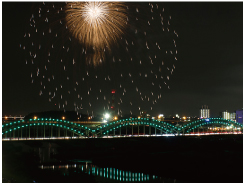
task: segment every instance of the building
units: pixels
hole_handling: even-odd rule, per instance
[[[207,105],[206,105],[202,106],[202,108],[200,110],[200,116],[201,120],[203,118],[210,118],[210,110]]]
[[[236,122],[243,123],[243,108],[239,110],[236,110]]]
[[[230,113],[228,112],[226,111],[228,110],[224,111],[223,111],[221,116],[223,120],[224,119],[227,119],[227,121],[230,117]]]
[[[230,113],[230,120],[232,120],[236,121],[236,113],[234,112],[232,113]]]
[[[234,113],[231,113],[226,110],[227,111],[223,111],[221,117],[223,118],[221,119],[232,120],[236,120],[236,113],[232,112]]]

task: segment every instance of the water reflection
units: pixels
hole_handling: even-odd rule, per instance
[[[76,171],[75,172],[79,173],[80,171],[86,173],[90,175],[103,177],[107,179],[109,179],[126,182],[126,181],[135,182],[148,181],[152,179],[157,179],[158,177],[154,175],[150,176],[152,175],[147,174],[134,172],[121,170],[114,168],[109,167],[103,168],[101,168],[91,163],[86,162],[85,164],[78,164],[57,165],[45,166],[43,165],[39,166],[39,168],[44,169],[48,169],[57,170],[61,172],[64,176],[69,174],[69,170],[71,169]]]
[[[57,145],[56,145],[53,143],[43,142],[42,147],[38,147],[34,148],[34,151],[38,153],[39,159],[41,164],[44,163],[52,163],[57,161],[53,158],[53,154],[54,155],[58,152],[57,149]]]

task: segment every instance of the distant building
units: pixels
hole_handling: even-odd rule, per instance
[[[203,118],[210,118],[210,110],[207,105],[206,105],[202,106],[202,108],[200,110],[200,116],[201,120]]]
[[[232,120],[236,120],[236,113],[232,112],[234,113],[231,113],[226,110],[227,111],[223,111],[221,117],[223,118],[221,119]]]
[[[232,113],[230,113],[230,120],[234,120],[235,122],[236,118],[236,113],[234,112]]]
[[[239,109],[241,110],[236,110],[236,121],[240,123],[243,123],[243,109]]]
[[[226,111],[228,110],[222,112],[222,119],[227,119],[227,121],[230,117],[230,113],[228,112]]]

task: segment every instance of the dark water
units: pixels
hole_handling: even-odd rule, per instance
[[[38,168],[42,171],[43,170],[58,176],[59,178],[64,177],[58,182],[75,181],[78,179],[84,179],[88,182],[128,182],[162,182],[167,183],[171,182],[175,183],[176,179],[161,177],[152,174],[148,174],[141,172],[132,171],[126,170],[105,166],[101,167],[96,165],[90,160],[73,159],[70,157],[65,160],[66,164],[62,163],[62,161],[58,161],[54,155],[58,153],[58,149],[52,143],[48,143],[43,147],[35,149],[38,153],[40,166],[39,164]],[[133,165],[127,164],[128,168]]]
[[[118,182],[162,182],[166,183],[199,182],[242,182],[242,173],[243,169],[241,165],[243,162],[243,135],[227,135],[225,136],[195,137],[170,137],[111,139],[60,140],[40,141],[21,141],[3,142],[2,161],[3,163],[2,168],[3,182],[11,182],[22,183],[35,182],[42,183],[56,182],[60,183],[79,182],[101,183],[105,182],[109,183]]]

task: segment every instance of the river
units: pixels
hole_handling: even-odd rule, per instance
[[[216,136],[176,137],[144,137],[115,139],[88,139],[66,140],[21,141],[2,142],[2,172],[3,182],[14,182],[18,183],[27,182],[45,183],[54,182],[64,183],[73,182],[109,182],[162,182],[166,183],[207,182],[241,182],[241,175],[242,169],[240,165],[243,163],[243,135],[218,135]]]

